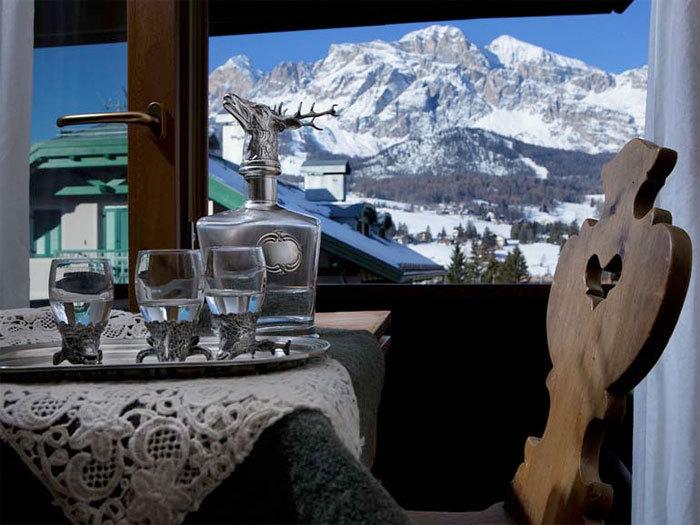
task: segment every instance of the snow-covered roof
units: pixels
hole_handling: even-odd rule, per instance
[[[445,275],[444,268],[414,251],[393,241],[374,235],[366,236],[347,225],[335,221],[330,218],[333,204],[312,202],[305,199],[304,192],[295,186],[278,181],[278,200],[281,205],[292,211],[314,216],[321,224],[323,250],[351,260],[360,266],[380,275],[393,282],[403,282],[431,276]],[[242,195],[245,191],[245,183],[235,166],[217,157],[209,156],[209,178],[214,177]]]
[[[329,207],[329,217],[334,218],[358,218],[363,214],[364,210],[368,203],[360,202],[362,203],[357,203],[342,205],[333,205]]]

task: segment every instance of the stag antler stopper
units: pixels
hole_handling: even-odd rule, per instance
[[[311,127],[318,130],[323,130],[314,123],[317,117],[328,115],[337,117],[336,104],[333,104],[330,109],[318,112],[314,110],[315,103],[312,103],[308,112],[302,113],[302,102],[293,115],[287,115],[282,103],[277,106],[270,107],[247,100],[233,93],[224,96],[223,106],[236,120],[242,127],[246,133],[244,144],[244,153],[241,172],[254,166],[264,165],[279,172],[278,145],[278,134],[287,129],[298,129],[302,127]]]

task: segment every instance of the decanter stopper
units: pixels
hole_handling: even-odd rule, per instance
[[[318,112],[314,111],[314,102],[307,113],[302,113],[302,103],[300,103],[297,111],[291,115],[286,115],[287,110],[283,108],[281,103],[276,107],[271,107],[250,101],[233,93],[229,93],[224,96],[223,106],[237,121],[245,131],[244,150],[240,173],[245,176],[246,172],[253,168],[262,168],[275,169],[278,175],[280,171],[280,167],[278,155],[278,134],[287,129],[298,129],[303,126],[313,127],[314,129],[321,130],[315,123],[315,118],[326,115],[337,116],[336,108],[337,104],[333,104],[329,110]]]

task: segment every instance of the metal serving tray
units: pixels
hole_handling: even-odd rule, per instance
[[[61,342],[0,347],[0,382],[52,382],[64,380],[107,381],[126,379],[148,379],[187,378],[209,376],[230,376],[262,373],[287,369],[304,365],[311,359],[325,354],[331,345],[328,341],[317,338],[258,336],[259,340],[270,340],[278,345],[274,356],[267,352],[257,352],[254,357],[247,353],[226,361],[206,361],[203,356],[193,356],[182,362],[160,363],[149,357],[141,363],[136,363],[136,354],[148,346],[145,340],[113,340],[101,342],[100,348],[103,352],[103,363],[98,365],[73,365],[65,362],[59,365],[53,365],[53,354],[61,349]],[[216,352],[218,343],[215,337],[203,337],[199,344]],[[288,340],[292,342],[288,356],[283,352],[282,348]]]

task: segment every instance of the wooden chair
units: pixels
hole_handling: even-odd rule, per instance
[[[644,378],[659,358],[675,326],[687,291],[691,266],[691,242],[685,231],[673,226],[670,212],[653,207],[654,200],[676,163],[676,152],[635,138],[602,168],[605,201],[600,220],[586,219],[578,236],[573,236],[563,247],[550,292],[547,314],[548,345],[553,367],[546,382],[550,397],[549,417],[542,438],[527,438],[522,462],[513,478],[507,500],[482,512],[456,513],[410,512],[411,517],[420,524],[591,523],[601,522],[612,504],[612,488],[600,481],[598,469],[599,453],[606,425],[621,420],[625,407],[625,395]],[[605,276],[612,278],[613,288],[601,285]]]

